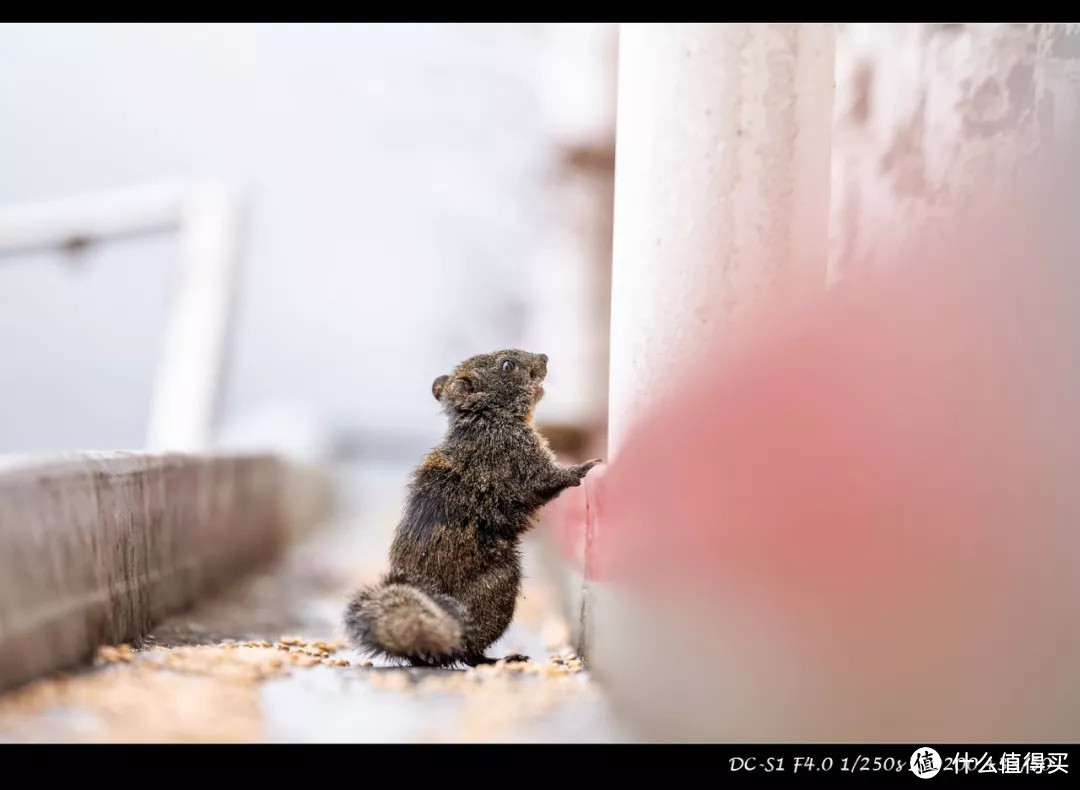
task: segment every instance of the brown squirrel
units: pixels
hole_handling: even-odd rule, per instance
[[[533,425],[533,413],[544,392],[542,384],[547,372],[547,356],[518,350],[505,350],[470,358],[433,382],[432,393],[450,419],[443,441],[427,455],[413,473],[405,509],[390,550],[390,571],[379,584],[357,590],[344,612],[347,632],[356,649],[421,666],[440,666],[493,664],[484,651],[504,633],[513,616],[522,574],[519,540],[532,526],[535,512],[569,486],[577,486],[598,460],[560,468],[546,442]],[[505,660],[524,661],[528,658],[514,653]]]

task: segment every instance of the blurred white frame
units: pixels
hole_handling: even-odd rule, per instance
[[[0,254],[47,249],[69,249],[118,237],[174,232],[178,234],[179,250],[178,265],[155,378],[145,450],[191,452],[209,449],[214,439],[237,273],[241,217],[241,196],[237,187],[216,181],[181,181],[117,189],[32,204],[0,206]]]

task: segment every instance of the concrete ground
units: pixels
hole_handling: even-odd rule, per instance
[[[343,643],[339,620],[350,589],[380,574],[400,503],[401,471],[350,478],[349,487],[358,496],[342,505],[345,514],[294,544],[277,564],[186,612],[156,625],[148,636],[132,646],[102,646],[94,665],[30,683],[0,696],[0,741],[156,741],[399,742],[609,742],[625,739],[600,692],[569,648],[569,629],[553,582],[533,544],[526,549],[526,581],[512,627],[488,655],[522,652],[533,658],[528,664],[461,670],[411,669],[369,664]]]

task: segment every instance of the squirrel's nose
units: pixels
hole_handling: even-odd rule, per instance
[[[547,354],[536,354],[537,362],[533,368],[533,375],[539,378],[542,378],[546,376],[547,363],[548,359]]]

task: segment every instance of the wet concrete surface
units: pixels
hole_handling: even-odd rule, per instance
[[[147,636],[128,647],[102,648],[93,666],[28,684],[0,697],[0,741],[528,742],[612,742],[625,738],[600,692],[569,648],[570,632],[553,581],[532,547],[526,545],[526,579],[514,621],[505,636],[488,651],[493,658],[516,651],[532,657],[528,664],[462,670],[402,668],[367,660],[345,645],[340,618],[349,592],[358,584],[374,580],[382,570],[399,502],[394,495],[369,498],[368,505],[343,515],[289,549],[277,564],[185,612],[155,625]]]

